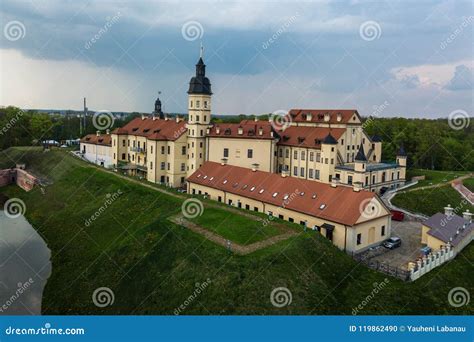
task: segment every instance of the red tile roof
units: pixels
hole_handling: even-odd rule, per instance
[[[361,216],[359,209],[364,210],[370,199],[376,197],[376,193],[365,191],[355,192],[351,187],[339,186],[334,188],[327,184],[290,177],[283,177],[277,174],[228,165],[222,165],[218,163],[208,161],[188,178],[189,182],[206,186],[278,206],[283,206],[288,209],[342,224],[353,226]],[[284,196],[289,196],[286,201]]]
[[[170,119],[168,120],[156,118],[155,120],[149,117],[145,117],[144,119],[140,118],[136,118],[124,126],[113,131],[112,134],[125,135],[123,134],[142,136],[152,140],[168,140],[173,141],[177,139],[186,132],[186,123],[183,119],[178,122],[174,119]]]
[[[346,123],[357,122],[351,118],[355,115],[360,119],[358,112],[354,109],[345,110],[331,109],[333,110],[325,109],[292,109],[289,113],[293,122],[306,122],[321,123],[325,123],[324,116],[329,113],[329,123],[334,124],[342,123]],[[311,115],[311,121],[307,120],[308,115]],[[337,121],[339,115],[341,120]]]
[[[102,135],[98,136],[95,134],[90,134],[85,136],[79,141],[82,143],[94,144],[98,145],[111,146],[111,135],[109,134],[100,134]]]
[[[288,146],[304,147],[315,148],[321,148],[321,141],[330,133],[338,141],[345,131],[345,129],[341,128],[335,128],[331,129],[324,127],[295,126],[294,126],[290,126],[283,131],[279,131],[278,133],[281,137],[277,145]]]
[[[223,123],[215,124],[210,130],[208,136],[212,137],[225,138],[235,138],[258,139],[274,139],[272,132],[272,128],[270,124],[266,121],[259,121],[245,120],[240,123]],[[239,134],[239,128],[242,128],[242,134]],[[262,130],[262,134],[260,134],[260,129]],[[216,132],[219,130],[219,133]]]

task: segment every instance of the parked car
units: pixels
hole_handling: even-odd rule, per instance
[[[429,255],[430,254],[432,250],[429,246],[424,246],[426,247],[421,248],[421,250],[420,250],[422,255],[425,256]]]
[[[404,219],[404,213],[400,211],[396,210],[391,210],[392,220],[399,221],[403,221]]]
[[[391,237],[383,243],[383,246],[389,249],[394,249],[401,246],[401,239],[398,237]]]

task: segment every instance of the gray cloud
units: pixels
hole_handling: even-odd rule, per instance
[[[456,66],[455,72],[453,77],[450,81],[445,88],[449,90],[455,91],[460,90],[472,90],[474,82],[474,70],[470,68],[465,65]]]

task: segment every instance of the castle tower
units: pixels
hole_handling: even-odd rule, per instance
[[[366,157],[364,149],[362,144],[360,144],[360,146],[354,161],[354,169],[355,173],[353,177],[353,183],[358,182],[361,184],[364,184],[365,177],[366,167],[368,161]]]
[[[153,114],[154,116],[158,116],[160,119],[164,119],[164,115],[162,109],[162,105],[160,100],[158,96],[157,99],[156,98]],[[157,93],[160,94],[161,94],[161,92]]]
[[[334,174],[337,155],[337,141],[330,133],[321,141],[321,169],[320,180],[325,183],[331,183]]]
[[[207,129],[210,124],[211,116],[211,85],[209,80],[205,74],[205,70],[206,66],[203,61],[203,49],[201,45],[201,51],[199,60],[196,66],[196,75],[191,78],[188,93],[188,121],[187,125],[188,137],[188,161],[187,172],[188,176],[197,170],[205,161],[206,146],[206,139]]]

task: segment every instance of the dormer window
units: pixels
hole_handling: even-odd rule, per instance
[[[278,192],[274,192],[276,193],[273,193],[272,197],[275,198],[278,194]]]
[[[227,180],[225,180],[224,179],[223,184],[225,184],[229,181]]]
[[[259,192],[259,194],[262,194],[264,191],[264,189],[261,189]]]
[[[207,175],[206,174],[203,178],[203,179],[207,179]]]
[[[253,192],[255,190],[255,186],[251,187],[250,191]]]
[[[199,174],[198,173],[197,178],[200,178],[201,176],[201,174]]]
[[[212,177],[208,180],[212,181],[214,178],[215,177]]]
[[[249,186],[245,184],[242,188],[244,190]]]
[[[316,199],[317,195],[315,194],[313,194],[312,197],[312,199]]]
[[[287,200],[289,197],[288,193],[287,195],[286,193],[283,198],[283,200]]]
[[[326,206],[326,204],[321,204],[319,208],[321,210],[323,210]]]

